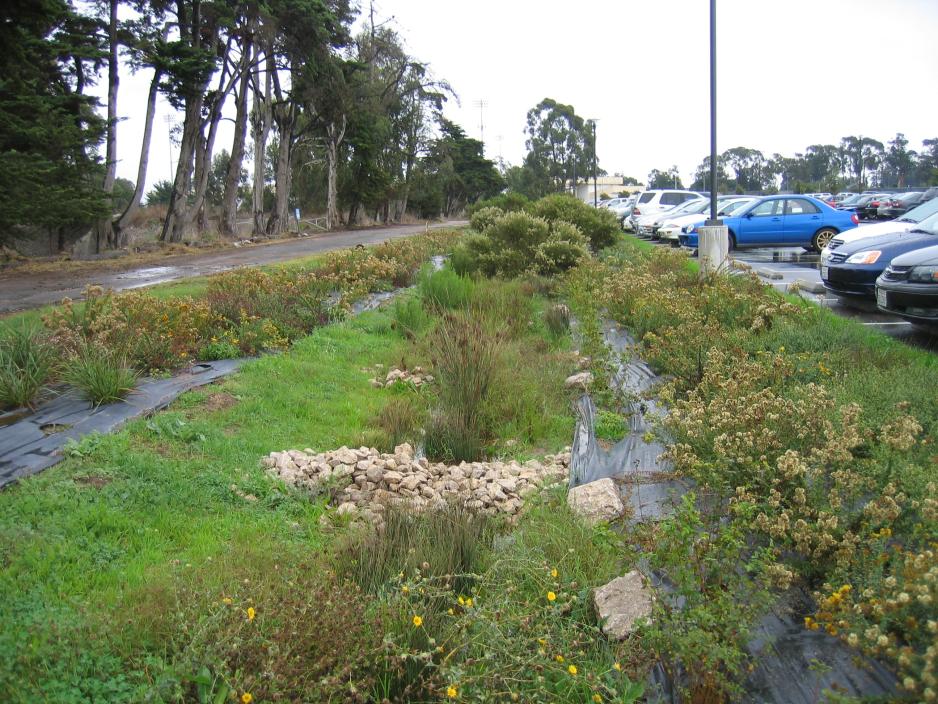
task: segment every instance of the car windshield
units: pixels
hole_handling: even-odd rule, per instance
[[[698,212],[697,208],[702,204],[706,204],[706,201],[702,199],[692,199],[679,205],[672,209],[671,214],[677,214],[679,213],[684,214]]]
[[[755,201],[755,199],[743,199],[741,200],[731,201],[722,207],[718,214],[723,215],[730,215]]]
[[[641,194],[638,203],[647,203],[655,198],[655,193],[649,191]]]
[[[899,219],[900,222],[905,222],[918,223],[938,212],[938,198],[934,198],[910,210]]]
[[[852,205],[858,203],[863,200],[864,196],[855,195],[846,198],[841,201],[841,205]]]
[[[914,192],[908,193],[899,196],[898,200],[904,202],[918,198],[921,194],[921,192]]]
[[[916,233],[921,233],[936,236],[938,236],[938,213],[937,213],[921,221],[911,232]]]

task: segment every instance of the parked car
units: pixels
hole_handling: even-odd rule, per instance
[[[842,210],[852,210],[856,212],[874,198],[874,194],[857,194],[859,195],[849,197],[837,205],[836,208]]]
[[[633,231],[635,231],[635,223],[638,217],[667,210],[688,200],[698,199],[701,195],[692,191],[664,189],[645,190],[639,197],[628,217]]]
[[[694,211],[672,217],[668,217],[658,231],[659,239],[663,241],[668,241],[675,245],[679,243],[679,237],[682,232],[686,234],[692,232],[694,228],[704,223],[709,218],[710,206],[709,199],[705,199],[703,207],[697,206]],[[758,197],[746,196],[725,196],[718,199],[717,204],[717,216],[723,218],[731,215],[740,209],[756,201]]]
[[[723,220],[729,231],[729,248],[773,246],[800,246],[820,252],[833,237],[842,232],[856,227],[858,222],[856,215],[845,211],[839,211],[816,199],[806,196],[779,195],[763,197]],[[681,246],[697,248],[699,225],[690,232],[681,234],[679,239]]]
[[[667,210],[640,218],[638,222],[638,229],[635,233],[640,236],[649,236],[653,240],[658,239],[658,231],[666,218],[675,217],[694,212],[698,208],[702,207],[709,202],[701,196],[694,199],[688,200]]]
[[[598,208],[609,208],[626,202],[630,198],[627,196],[625,197],[616,197],[604,200],[600,200],[598,204]]]
[[[919,205],[923,202],[924,192],[910,192],[901,194],[894,198],[880,205],[877,212],[877,218],[885,220],[891,220],[896,218],[913,208]]]
[[[619,203],[609,206],[609,210],[614,213],[619,221],[622,222],[624,218],[628,217],[631,213],[639,194],[633,194]]]
[[[893,194],[887,193],[874,194],[863,206],[857,208],[857,213],[860,220],[875,220],[878,216],[878,208],[885,202],[893,198]]]
[[[876,281],[876,302],[879,309],[899,316],[915,324],[938,330],[938,246],[930,246],[895,257]]]
[[[842,298],[874,301],[876,281],[893,259],[901,255],[938,244],[938,213],[918,223],[912,230],[862,239],[843,245],[831,253],[830,257],[821,265],[821,279],[826,289]]]
[[[828,202],[834,204],[838,204],[849,198],[859,195],[859,194],[852,192],[844,191],[834,195]]]
[[[861,239],[888,234],[907,231],[918,225],[922,221],[938,212],[938,198],[935,198],[911,210],[898,219],[880,223],[866,224],[843,233],[832,239],[822,252],[821,258],[822,262],[829,257],[830,253],[845,244]]]

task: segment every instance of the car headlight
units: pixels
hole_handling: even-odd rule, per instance
[[[696,226],[691,224],[690,224],[688,225],[687,225],[682,228],[682,232],[686,234],[690,234],[694,230]]]
[[[910,282],[933,283],[938,283],[938,266],[916,266],[911,269],[909,273],[908,279]]]
[[[875,250],[870,250],[868,251],[861,251],[850,256],[846,261],[847,263],[856,264],[872,264],[877,262],[881,255],[881,251]]]

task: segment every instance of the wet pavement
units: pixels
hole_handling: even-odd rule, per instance
[[[0,315],[58,303],[64,298],[80,299],[86,286],[97,285],[117,291],[141,288],[196,277],[209,275],[241,267],[274,264],[327,251],[362,245],[376,244],[388,240],[420,234],[428,230],[451,228],[466,225],[467,221],[452,221],[434,225],[421,224],[339,231],[275,243],[251,245],[211,252],[167,256],[161,266],[153,265],[130,267],[122,271],[113,267],[97,272],[87,271],[32,273],[11,272],[0,275]]]
[[[809,252],[800,247],[769,247],[737,250],[730,255],[740,268],[750,268],[769,284],[782,291],[796,290],[801,296],[829,309],[841,317],[849,318],[917,347],[932,351],[938,351],[938,336],[897,317],[878,311],[873,300],[865,305],[860,301],[845,300],[826,291],[820,279],[820,253]]]

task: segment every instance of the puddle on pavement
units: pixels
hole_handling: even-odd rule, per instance
[[[72,426],[68,424],[47,423],[40,426],[40,430],[47,436],[62,432],[71,428]]]
[[[115,279],[121,281],[127,281],[134,282],[127,285],[122,285],[121,288],[130,289],[158,284],[175,280],[181,277],[182,273],[178,267],[164,266],[137,269],[117,275]]]
[[[777,249],[766,249],[744,250],[734,253],[736,259],[749,263],[792,264],[811,269],[820,269],[820,255],[816,252],[809,252],[799,248],[779,248]]]

